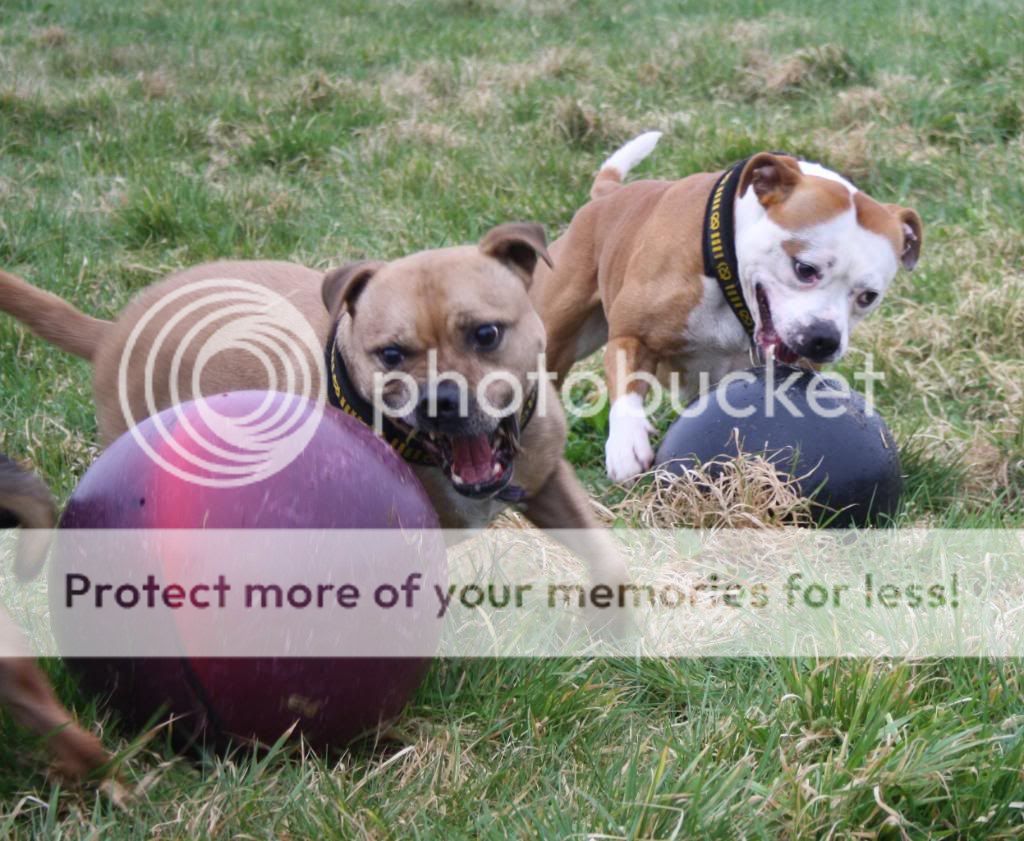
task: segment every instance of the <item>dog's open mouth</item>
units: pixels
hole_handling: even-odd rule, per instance
[[[756,334],[755,339],[766,361],[771,357],[782,363],[789,364],[795,363],[801,357],[782,341],[775,328],[767,295],[759,282],[755,287],[760,316],[760,326]]]
[[[480,434],[451,436],[440,433],[427,433],[424,437],[425,443],[437,460],[457,491],[466,496],[477,498],[491,497],[501,492],[511,481],[515,457],[518,451],[519,427],[518,420],[510,415],[503,419],[494,431]]]

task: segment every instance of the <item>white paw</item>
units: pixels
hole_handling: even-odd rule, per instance
[[[638,395],[629,394],[616,400],[611,410],[609,437],[606,443],[606,473],[612,481],[621,482],[628,480],[649,469],[653,463],[655,454],[650,443],[650,433],[654,431],[643,411],[642,400]]]

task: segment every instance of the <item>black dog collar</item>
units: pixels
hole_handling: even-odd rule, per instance
[[[753,342],[755,325],[753,316],[744,298],[740,284],[738,265],[735,249],[735,232],[734,205],[741,174],[749,158],[726,170],[718,179],[708,199],[703,222],[702,239],[704,274],[716,279],[730,307]]]
[[[372,428],[374,424],[374,408],[355,388],[348,373],[346,364],[336,344],[336,324],[331,331],[331,338],[326,347],[325,359],[331,387],[328,391],[328,401],[332,406],[341,410]],[[421,444],[421,437],[414,429],[401,429],[384,415],[381,419],[381,437],[407,461],[424,466],[440,466],[435,457]],[[536,386],[526,397],[518,422],[520,432],[525,428],[533,416],[537,405],[538,391]],[[501,499],[513,502],[521,500],[525,494],[518,486],[510,485],[497,495]]]

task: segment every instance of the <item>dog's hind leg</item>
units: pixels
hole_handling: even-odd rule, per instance
[[[75,723],[72,715],[58,700],[48,680],[34,660],[28,656],[0,657],[0,706],[9,710],[16,723],[47,739],[55,758],[54,770],[61,778],[79,782],[109,761],[109,757],[96,737],[84,730]],[[20,631],[6,614],[0,611],[0,648],[22,650],[24,643]]]
[[[47,739],[55,757],[54,770],[61,778],[77,781],[108,762],[109,758],[96,737],[80,728],[57,698],[47,678],[29,654],[23,635],[12,619],[0,609],[0,707],[9,709],[16,723]],[[38,476],[20,467],[6,456],[0,455],[0,527],[25,526],[35,530],[20,534],[17,567],[23,578],[37,570],[45,554],[46,544],[55,519],[54,505],[47,486]]]
[[[598,284],[598,270],[594,244],[587,234],[593,227],[592,206],[586,206],[577,212],[577,218],[566,233],[550,246],[555,268],[538,265],[530,291],[531,300],[544,324],[546,335],[547,369],[556,375],[556,388],[564,380],[573,364],[599,347],[607,340],[607,326]]]

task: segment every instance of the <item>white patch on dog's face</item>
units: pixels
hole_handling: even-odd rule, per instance
[[[849,180],[818,163],[806,161],[799,161],[798,163],[801,173],[819,177],[836,182],[842,185],[848,190],[851,195],[857,192],[857,188]]]
[[[860,225],[852,197],[857,190],[847,181],[815,164],[801,164],[811,185],[825,178],[848,189],[852,200],[844,210],[841,191],[837,199],[835,186],[831,187],[829,201],[820,203],[833,214],[817,223],[786,227],[771,217],[784,220],[786,214],[766,212],[751,189],[736,202],[736,250],[743,293],[754,316],[756,327],[755,339],[764,352],[771,351],[780,361],[792,362],[801,357],[817,362],[830,362],[841,358],[848,348],[851,330],[861,319],[878,307],[898,268],[898,258],[889,239]],[[804,213],[809,202],[804,198]]]

